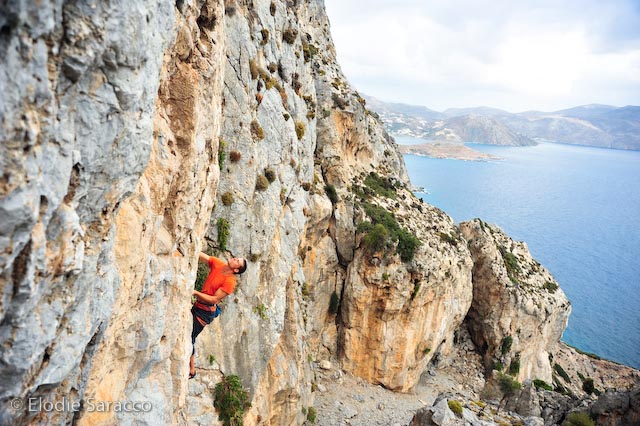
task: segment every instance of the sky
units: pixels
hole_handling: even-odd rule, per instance
[[[449,108],[487,106],[514,112],[530,110],[551,111],[593,103],[618,106],[640,105],[640,0],[340,0],[325,0],[339,62],[347,78],[357,91],[385,101],[422,105],[438,111]]]

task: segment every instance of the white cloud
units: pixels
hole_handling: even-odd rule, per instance
[[[339,60],[347,77],[358,90],[385,100],[418,104],[441,110],[451,107],[486,105],[513,111],[531,109],[552,110],[588,103],[606,103],[615,105],[640,104],[640,7],[632,1],[615,0],[608,2],[570,0],[562,2],[541,0],[535,1],[421,1],[413,0],[360,2],[353,0],[325,0]]]

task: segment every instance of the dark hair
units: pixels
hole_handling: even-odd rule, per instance
[[[234,274],[241,274],[245,272],[247,267],[247,261],[244,257],[243,260],[243,264],[239,269],[238,267],[238,272],[234,272]]]

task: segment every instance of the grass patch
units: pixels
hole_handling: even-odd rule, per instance
[[[304,123],[300,122],[296,122],[295,125],[295,130],[298,140],[301,140],[303,137],[305,133],[305,127]]]
[[[520,370],[520,360],[519,356],[516,356],[511,362],[509,368],[509,374],[513,376],[517,376]]]
[[[219,141],[218,160],[219,165],[219,169],[222,170],[226,157],[226,152],[224,151],[226,147],[226,143],[224,139],[221,138]]]
[[[264,130],[256,120],[253,120],[250,124],[250,131],[252,136],[254,140],[262,140],[264,137]]]
[[[266,320],[268,318],[266,312],[266,307],[265,305],[261,303],[261,304],[254,307],[253,312],[257,314],[262,320]]]

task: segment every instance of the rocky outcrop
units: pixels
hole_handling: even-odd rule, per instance
[[[595,419],[597,425],[605,425],[609,426],[618,425],[628,426],[640,424],[640,387],[628,391],[609,391],[601,395],[595,403],[590,408],[591,417]]]
[[[570,310],[570,305],[564,294],[549,272],[532,258],[525,243],[513,241],[498,228],[477,219],[459,224],[461,231],[467,240],[474,261],[473,274],[473,302],[467,319],[472,338],[483,355],[486,368],[504,368],[521,381],[527,378],[544,380],[549,384],[552,380],[552,369],[549,359],[549,354],[559,340],[566,326]]]

